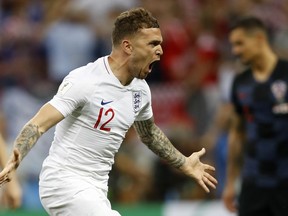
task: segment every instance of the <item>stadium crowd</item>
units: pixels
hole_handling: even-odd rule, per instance
[[[147,79],[151,88],[153,107],[157,123],[166,133],[180,151],[186,155],[205,147],[207,151],[205,159],[216,166],[216,174],[219,184],[217,190],[208,195],[192,181],[168,166],[151,153],[140,141],[133,130],[129,132],[119,152],[111,175],[109,196],[111,201],[122,203],[131,203],[153,201],[206,199],[215,199],[220,198],[225,177],[227,130],[229,126],[229,98],[231,82],[234,76],[242,67],[231,54],[227,36],[231,23],[238,18],[250,15],[258,16],[268,24],[272,43],[275,50],[280,56],[288,58],[288,2],[284,0],[168,0],[112,0],[108,1],[92,0],[64,0],[60,1],[42,0],[1,0],[0,5],[0,98],[1,132],[10,150],[19,131],[25,123],[44,103],[52,98],[62,80],[71,70],[94,60],[103,55],[108,55],[111,47],[110,34],[112,22],[119,13],[128,8],[140,6],[150,10],[160,23],[164,41],[162,45],[164,54]],[[38,196],[38,177],[42,163],[48,152],[53,136],[53,128],[38,141],[28,160],[24,160],[18,170],[18,175],[23,191],[23,208],[42,208]]]

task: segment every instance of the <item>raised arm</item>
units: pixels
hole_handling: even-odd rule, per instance
[[[209,192],[207,185],[214,188],[217,183],[216,179],[205,170],[214,170],[214,167],[200,162],[200,157],[205,153],[205,149],[202,149],[201,151],[193,153],[190,157],[186,157],[175,148],[160,128],[155,125],[153,118],[143,121],[135,121],[134,126],[142,142],[148,146],[153,152],[166,161],[174,167],[179,169],[187,175],[195,179],[203,189],[207,192]]]
[[[15,141],[13,151],[6,165],[0,174],[0,186],[5,183],[11,181],[11,171],[16,170],[20,163],[27,154],[35,144],[41,135],[47,131],[48,129],[52,127],[64,118],[62,114],[56,109],[48,103],[45,104],[31,120],[25,124]]]

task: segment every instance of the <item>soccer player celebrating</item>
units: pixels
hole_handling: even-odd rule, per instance
[[[215,169],[211,166],[200,162],[200,157],[205,153],[205,149],[194,153],[189,158],[182,155],[170,142],[160,129],[154,124],[152,111],[150,91],[145,79],[152,70],[152,66],[155,61],[159,61],[163,52],[161,47],[162,37],[157,20],[147,11],[141,7],[121,13],[116,19],[112,35],[113,46],[111,54],[98,59],[94,62],[74,70],[64,79],[53,99],[44,105],[34,117],[25,125],[16,139],[13,152],[8,163],[0,174],[0,183],[2,184],[10,180],[10,173],[17,168],[19,164],[35,144],[39,137],[57,123],[54,140],[48,156],[44,162],[40,177],[40,196],[43,206],[50,215],[120,215],[117,211],[112,210],[107,195],[108,185],[108,175],[114,162],[114,157],[119,148],[128,129],[133,125],[142,141],[155,153],[172,165],[196,180],[205,191],[209,192],[208,186],[214,188],[217,182],[215,178],[206,171]]]

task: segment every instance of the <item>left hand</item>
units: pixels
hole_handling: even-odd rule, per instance
[[[193,177],[202,188],[208,193],[210,192],[208,186],[213,188],[215,189],[216,188],[217,180],[210,174],[205,170],[210,170],[215,171],[214,167],[207,164],[203,164],[200,160],[200,157],[204,155],[205,154],[205,150],[203,147],[202,150],[197,152],[194,152],[193,154],[186,158],[186,162],[180,167],[180,170],[184,172],[187,175]]]

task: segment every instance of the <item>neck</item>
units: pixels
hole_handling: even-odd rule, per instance
[[[111,51],[113,52],[109,55],[108,60],[110,67],[113,73],[117,78],[123,86],[129,85],[132,82],[133,78],[129,73],[128,66],[128,59],[125,55],[125,57],[116,51]]]
[[[257,81],[266,81],[269,77],[273,71],[275,66],[277,62],[277,57],[273,51],[269,49],[267,50],[262,52],[261,55],[259,55],[257,59],[255,59],[251,66],[253,73]]]

